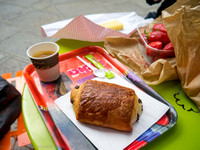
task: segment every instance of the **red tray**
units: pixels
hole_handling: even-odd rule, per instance
[[[49,111],[48,105],[54,106],[54,100],[70,91],[75,85],[80,84],[87,80],[90,80],[95,77],[93,74],[91,69],[81,63],[76,57],[77,55],[83,58],[86,54],[91,54],[106,68],[111,70],[117,74],[127,79],[134,84],[150,95],[162,102],[166,104],[171,108],[152,128],[153,130],[150,129],[127,147],[126,149],[137,149],[145,145],[162,134],[170,128],[176,123],[176,119],[177,117],[176,112],[172,106],[164,99],[161,97],[141,80],[136,76],[132,72],[128,71],[126,67],[116,59],[107,53],[103,48],[95,46],[86,47],[62,54],[59,57],[59,63],[60,67],[61,75],[59,79],[53,82],[48,83],[40,82],[37,74],[32,64],[29,65],[24,69],[23,74],[35,102],[38,107],[39,111],[41,114],[48,129],[58,148],[70,149],[67,141],[62,131],[62,127],[57,125],[54,121],[53,117]],[[161,129],[166,128],[165,131]],[[144,136],[147,140],[145,142]],[[57,110],[60,108],[56,108]]]

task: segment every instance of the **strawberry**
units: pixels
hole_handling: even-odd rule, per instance
[[[160,31],[166,33],[167,33],[165,28],[163,24],[161,23],[157,23],[159,24],[155,24],[152,29],[152,31]]]
[[[163,43],[165,45],[170,42],[170,40],[167,34],[168,33],[166,33],[159,31],[155,31],[151,32],[149,37],[148,38],[148,42],[150,43],[155,41],[159,41]]]
[[[158,31],[153,31],[155,32],[151,32],[149,38],[148,39],[149,43],[156,41],[161,41],[162,37],[162,32]]]
[[[164,33],[163,31],[162,40],[163,44],[165,45],[169,43],[170,41],[169,37],[168,37],[167,33]]]
[[[162,51],[160,52],[158,57],[161,58],[165,58],[163,59],[167,58],[170,58],[175,57],[175,54],[173,50],[169,50],[165,51]]]
[[[139,37],[139,42],[143,45],[145,45],[143,40],[144,39],[146,42],[147,43],[148,43],[147,39],[147,35],[144,33],[142,33],[142,37]],[[143,39],[142,38],[143,36]]]
[[[150,47],[146,47],[146,54],[149,56],[153,57],[157,56],[158,52],[159,51],[154,50],[153,48],[160,49],[162,48],[162,42],[158,41],[156,41],[149,43],[149,45]],[[151,46],[152,48],[150,48]]]
[[[147,38],[148,35],[145,33],[143,33],[142,35],[143,39],[147,42],[145,43],[148,43]]]
[[[164,50],[174,50],[174,48],[171,42],[166,45],[165,46],[163,49]]]
[[[149,33],[145,30],[144,29],[144,33],[141,33],[142,37],[140,36],[139,40],[142,42],[143,41],[142,38],[146,41],[147,44],[148,42],[148,38],[150,34],[151,33]]]
[[[162,58],[166,58],[175,57],[174,48],[171,42],[169,43],[168,44],[164,46],[163,51],[160,52],[159,57]]]

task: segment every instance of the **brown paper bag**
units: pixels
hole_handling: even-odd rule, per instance
[[[200,109],[200,1],[198,0],[179,0],[173,5],[162,12],[162,20],[166,29],[170,39],[174,47],[175,51],[176,58],[177,64],[177,71],[184,91],[197,105]]]
[[[138,35],[135,31],[130,38],[112,37],[106,37],[104,45],[108,52],[115,57],[142,79],[149,85],[154,85],[162,83],[164,81],[173,80],[179,78],[184,91],[197,105],[200,109],[200,0],[177,0],[177,2],[162,12],[162,18],[157,18],[154,22],[162,20],[167,31],[169,37],[174,47],[175,51],[176,58],[168,59],[160,59],[156,61],[149,66],[147,64],[141,55],[139,51],[138,44]]]
[[[166,81],[178,79],[176,69],[176,62],[175,58],[164,59],[160,59],[156,61],[149,66],[144,59],[141,54],[138,46],[138,42],[139,36],[137,32],[132,33],[134,34],[129,38],[115,37],[109,37],[105,38],[104,45],[107,51],[116,58],[120,61],[138,76],[148,84],[150,85],[154,85],[162,83],[164,81]]]

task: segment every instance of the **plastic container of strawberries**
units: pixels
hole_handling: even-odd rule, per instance
[[[148,45],[147,41],[146,41],[142,35],[144,32],[148,33],[152,32],[152,29],[155,24],[158,24],[156,23],[149,23],[148,25],[143,23],[141,24],[139,24],[136,29],[137,29],[137,31],[139,35],[138,42],[138,46],[142,56],[143,56],[145,60],[149,65],[156,61],[156,60],[161,59],[166,59],[170,57],[165,57],[169,54],[174,53],[174,50],[166,50],[154,48]],[[153,53],[155,54],[152,56],[148,55],[147,50],[148,49]]]

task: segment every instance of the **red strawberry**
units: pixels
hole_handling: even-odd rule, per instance
[[[163,49],[164,50],[174,50],[174,48],[171,42],[166,45],[165,46]]]
[[[156,41],[160,41],[161,42],[165,45],[170,42],[170,40],[167,34],[168,33],[166,33],[159,31],[154,31],[152,32],[151,32],[149,37],[148,38],[149,43]]]
[[[163,31],[162,40],[163,44],[165,45],[169,43],[170,41],[169,37],[168,37],[167,33],[164,33]]]
[[[153,41],[155,42],[151,42],[149,45],[150,47],[146,47],[146,53],[148,56],[155,57],[158,53],[158,51],[153,49],[154,48],[158,49],[162,49],[162,42],[158,41]],[[150,48],[151,46],[153,48]]]
[[[162,37],[162,32],[158,31],[153,31],[155,32],[151,32],[149,38],[148,39],[149,43],[156,41],[161,41]]]
[[[144,40],[148,43],[147,40],[147,34],[143,33],[142,36]]]
[[[159,57],[162,58],[166,58],[175,57],[174,48],[171,42],[169,43],[165,46],[164,45],[163,51],[160,52]]]
[[[157,23],[159,24],[155,24],[152,29],[152,31],[158,31],[165,32],[166,34],[166,30],[163,24],[161,23]]]
[[[147,38],[147,34],[143,33],[142,32],[142,36],[141,38],[140,36],[139,38],[139,42],[143,45],[145,45],[143,40],[142,39],[143,36],[144,41],[145,39],[146,43],[148,43]]]

